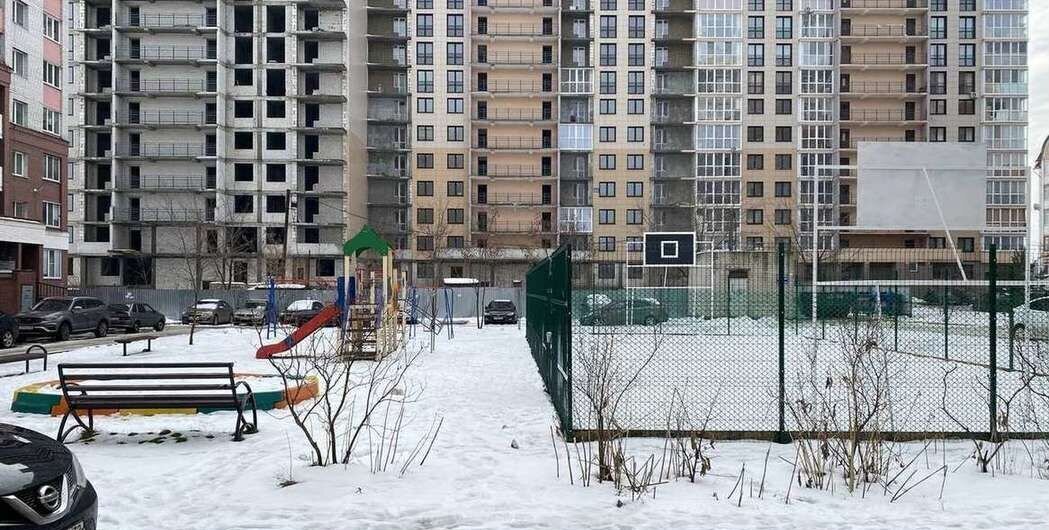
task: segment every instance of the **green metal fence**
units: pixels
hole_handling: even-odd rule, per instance
[[[526,274],[526,336],[534,359],[558,415],[563,433],[570,437],[572,426],[572,359],[571,336],[572,327],[571,252],[570,247],[564,246],[533,266]]]

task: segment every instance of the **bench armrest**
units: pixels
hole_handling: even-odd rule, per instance
[[[233,393],[236,394],[238,388],[242,386],[246,389],[247,395],[253,395],[253,391],[250,386],[246,381],[240,380],[242,381],[236,381],[233,388]]]

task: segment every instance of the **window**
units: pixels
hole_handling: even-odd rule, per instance
[[[628,74],[628,94],[644,94],[644,72],[640,71],[630,71]]]
[[[447,98],[446,103],[447,112],[450,114],[462,114],[464,111],[464,102],[463,98]]]
[[[278,100],[266,100],[266,118],[285,118],[285,102]]]
[[[604,252],[613,252],[615,249],[615,236],[600,236],[598,239],[598,250]],[[609,265],[611,269],[611,278],[615,276],[615,263],[599,263],[599,277],[601,277],[601,265]]]
[[[947,45],[943,43],[935,43],[929,45],[929,64],[932,66],[938,66],[942,67],[947,65]]]
[[[464,126],[448,126],[446,132],[447,137],[447,141],[452,142],[460,142],[464,141]]]
[[[643,197],[643,182],[637,181],[632,181],[628,182],[627,181],[626,194],[627,197]]]
[[[747,170],[762,170],[764,167],[764,156],[760,154],[747,154]]]
[[[432,169],[434,166],[434,159],[432,153],[417,153],[417,168],[426,169]]]
[[[423,114],[428,114],[434,112],[434,99],[431,97],[424,97],[422,98],[416,98],[417,104],[417,112]]]
[[[43,179],[58,182],[61,180],[61,158],[48,154],[44,154],[43,158],[44,164],[44,172]]]
[[[417,91],[423,93],[432,93],[434,90],[434,72],[431,70],[417,70]]]
[[[61,255],[61,250],[43,249],[44,259],[43,277],[47,279],[57,279],[62,276]]]
[[[746,209],[745,216],[746,224],[754,225],[763,223],[763,209]]]
[[[58,88],[61,81],[61,69],[59,65],[56,65],[46,61],[43,61],[43,80],[45,84]]]
[[[609,43],[600,43],[599,62],[600,66],[616,66],[616,45]]]
[[[759,181],[746,182],[746,196],[752,198],[758,198],[763,197],[764,191],[764,182]]]
[[[792,94],[792,72],[786,71],[776,71],[776,94],[783,95],[787,95]]]
[[[417,9],[424,10],[428,10],[433,9],[433,0],[417,0]]]
[[[464,224],[464,209],[460,208],[448,208],[446,214],[448,224]]]
[[[25,153],[18,151],[13,151],[12,162],[12,174],[15,176],[26,176],[27,162],[27,156]]]
[[[433,65],[433,42],[418,42],[416,45],[416,64],[421,65]]]
[[[747,141],[752,142],[764,142],[764,128],[761,126],[747,126]]]
[[[28,56],[24,51],[17,49],[13,49],[12,56],[12,69],[15,74],[21,77],[28,77]]]
[[[464,236],[448,236],[446,240],[447,248],[460,249],[465,247],[465,240]]]
[[[789,181],[777,181],[774,185],[774,191],[775,197],[779,197],[782,198],[787,197],[791,197],[792,191],[792,183]]]
[[[433,14],[417,14],[416,35],[418,37],[433,37]]]
[[[775,154],[775,169],[779,171],[790,170],[792,169],[792,154]]]
[[[627,142],[644,142],[644,128],[637,126],[632,126],[627,128]]]
[[[787,67],[792,66],[792,45],[788,44],[776,44],[776,54],[775,63],[777,67]]]
[[[269,213],[284,213],[287,209],[286,197],[283,195],[267,195],[265,198],[265,210]]]
[[[616,142],[616,128],[608,126],[603,126],[599,128],[599,142]]]
[[[638,154],[627,154],[627,170],[640,170],[644,169],[644,155]]]
[[[764,94],[764,72],[747,72],[747,86],[748,94],[755,95]]]
[[[433,181],[417,181],[416,191],[416,195],[421,197],[424,196],[434,196],[434,185]]]
[[[946,127],[929,127],[930,135],[929,142],[946,142]]]
[[[787,225],[791,224],[791,210],[787,209],[776,209],[774,212],[774,224],[779,225]]]
[[[631,225],[638,225],[643,223],[643,211],[640,209],[627,209],[626,212],[626,224]]]
[[[611,95],[616,93],[616,72],[611,72],[601,71],[599,77],[599,90],[601,94],[607,94]]]
[[[633,15],[628,17],[628,38],[645,38],[645,16],[635,16]]]
[[[234,195],[234,213],[252,213],[254,209],[254,198],[250,195]]]
[[[764,45],[752,43],[747,45],[747,66],[756,67],[764,66]]]
[[[451,70],[447,72],[447,93],[462,93],[464,90],[464,74],[462,70]]]
[[[460,65],[464,64],[464,50],[463,43],[455,42],[451,42],[446,44],[446,62],[450,65]]]
[[[465,158],[463,154],[448,154],[446,162],[447,169],[464,169],[464,163]]]
[[[50,108],[42,107],[42,129],[47,132],[57,135],[61,134],[61,112],[49,109]]]
[[[434,250],[434,240],[433,236],[418,236],[416,249],[420,251],[430,251]]]
[[[446,191],[448,197],[460,197],[464,196],[464,185],[463,181],[448,181],[446,185]]]
[[[616,114],[616,99],[601,99],[599,102],[599,113],[603,115],[612,115]]]
[[[972,67],[976,66],[976,57],[975,59],[976,51],[975,44],[968,43],[959,45],[959,61],[958,65],[961,67]]]
[[[254,102],[251,100],[234,100],[234,118],[252,118],[254,115]]]
[[[42,204],[42,222],[48,227],[57,228],[61,228],[61,209],[58,203],[43,201]]]
[[[266,150],[282,150],[286,149],[286,136],[284,132],[266,132]]]
[[[598,186],[598,193],[599,197],[616,197],[616,182],[606,181],[604,182],[600,182]]]
[[[958,132],[958,142],[975,142],[975,127],[965,126],[967,127],[959,127]]]
[[[970,237],[959,237],[958,240],[958,246],[960,251],[965,252],[973,252],[975,249],[975,239]]]
[[[627,102],[627,115],[637,115],[644,114],[644,99],[629,99]]]
[[[61,42],[61,22],[57,19],[45,13],[43,17],[44,27],[44,35],[50,39],[57,42]]]
[[[416,140],[421,142],[430,141],[434,141],[434,127],[431,125],[418,125],[416,133]]]
[[[604,170],[612,170],[616,169],[616,159],[615,155],[609,154],[600,154],[599,157],[599,169]]]
[[[615,224],[616,220],[616,211],[613,209],[600,209],[598,213],[599,213],[599,224],[606,225]]]
[[[19,0],[15,0],[13,3],[13,20],[15,24],[25,27],[27,27],[28,21],[28,4]]]
[[[644,66],[644,44],[632,44],[634,43],[628,45],[628,66]]]
[[[932,115],[947,115],[947,101],[942,99],[933,99],[929,101],[929,113]]]
[[[792,127],[788,126],[777,126],[775,129],[775,142],[792,142]]]
[[[449,14],[447,17],[447,37],[462,37],[464,33],[464,16],[461,14]]]
[[[959,39],[976,39],[976,28],[975,17],[969,16],[959,17]]]
[[[791,39],[792,35],[793,19],[789,16],[776,16],[776,39]]]
[[[760,115],[764,114],[764,99],[748,99],[748,103],[747,106],[749,115]]]
[[[286,166],[283,164],[266,164],[266,182],[286,182]]]
[[[616,38],[616,16],[602,15],[599,21],[599,36],[602,38]]]
[[[750,16],[748,19],[748,38],[755,39],[764,39],[764,16]]]
[[[792,100],[788,99],[777,99],[775,103],[776,107],[776,115],[792,115]]]
[[[793,0],[776,0],[776,11],[793,11]]]

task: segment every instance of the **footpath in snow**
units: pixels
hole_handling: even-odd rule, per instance
[[[839,492],[813,491],[793,486],[790,503],[784,503],[794,456],[794,446],[752,442],[715,443],[711,473],[692,484],[684,480],[658,487],[655,497],[639,501],[617,496],[610,484],[570,485],[563,466],[558,479],[550,434],[554,416],[521,330],[514,326],[485,326],[456,326],[454,339],[438,338],[436,351],[424,353],[408,377],[423,389],[417,401],[407,406],[402,438],[415,441],[429,429],[434,417],[443,417],[442,428],[424,466],[372,474],[365,463],[309,468],[302,436],[282,409],[259,414],[260,432],[237,444],[229,440],[234,414],[97,417],[100,435],[89,443],[70,443],[100,495],[100,528],[106,530],[183,529],[220,530],[246,529],[617,528],[1049,528],[1049,481],[1033,478],[1018,447],[1014,475],[979,475],[972,463],[962,463],[971,449],[970,442],[947,442],[945,455],[938,445],[920,469],[939,467],[945,459],[951,469],[940,501],[940,479],[929,481],[893,503],[876,488],[865,499]],[[253,359],[259,340],[254,330],[220,329],[197,331],[196,344],[188,347],[185,335],[155,340],[153,352],[121,358],[119,346],[94,346],[56,355],[49,371],[0,377],[0,389],[9,399],[17,387],[58,377],[54,366],[62,362],[235,361],[236,372],[272,373],[269,362]],[[749,477],[756,477],[771,446],[763,499],[745,494],[741,505],[727,499],[744,463]],[[54,435],[59,418],[11,412],[9,400],[1,405],[0,420]],[[628,444],[638,456],[661,453],[663,440],[639,440]],[[181,433],[185,442],[157,434],[164,430]],[[282,488],[278,484],[289,479],[298,483]],[[13,374],[19,366],[7,365],[6,371]]]

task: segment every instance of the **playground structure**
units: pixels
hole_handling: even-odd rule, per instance
[[[399,348],[404,339],[404,330],[400,318],[399,295],[401,287],[405,282],[404,274],[394,268],[392,247],[369,226],[365,226],[352,238],[343,244],[344,276],[338,279],[335,302],[325,308],[316,316],[276,343],[262,346],[257,350],[256,359],[269,358],[288,351],[300,342],[334,319],[338,319],[340,331],[343,335],[343,354],[353,360],[380,360]],[[266,325],[268,330],[275,329],[277,315],[273,283],[271,281]],[[380,268],[368,270],[359,261],[360,256],[369,250],[379,258]]]

